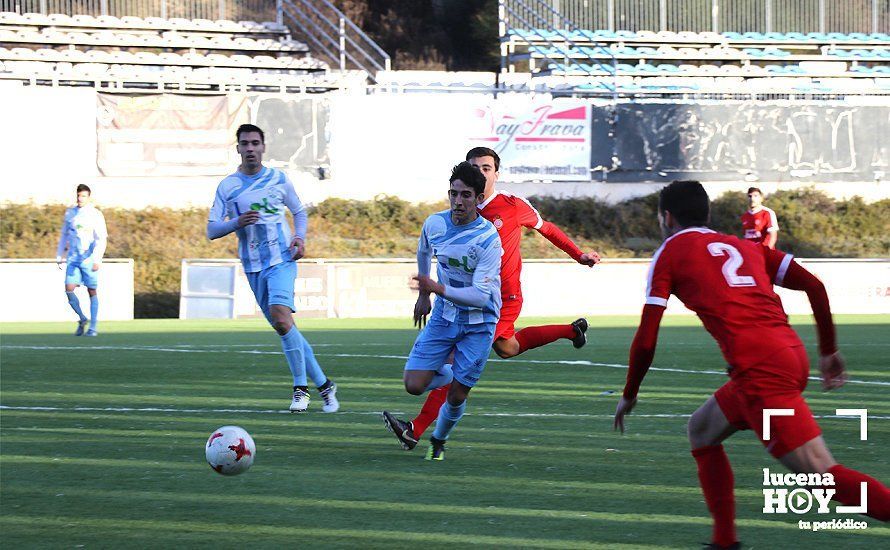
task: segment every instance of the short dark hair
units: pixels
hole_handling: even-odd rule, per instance
[[[465,161],[458,164],[453,167],[449,183],[459,180],[469,187],[473,189],[476,195],[483,194],[485,187],[485,177],[477,167]]]
[[[753,192],[756,192],[762,195],[763,195],[762,191],[757,187],[749,187],[747,191],[747,194],[749,194]]]
[[[236,142],[240,141],[240,134],[245,133],[256,132],[260,134],[262,143],[264,143],[264,133],[262,129],[255,125],[251,124],[241,124],[236,131]]]
[[[78,194],[84,191],[91,195],[91,191],[90,187],[85,184],[79,184],[76,189],[76,193]]]
[[[499,171],[500,159],[497,153],[492,149],[485,147],[476,147],[469,150],[466,155],[465,160],[468,161],[474,158],[489,156],[493,157],[495,164],[495,171]]]
[[[680,226],[684,227],[701,226],[707,225],[709,218],[709,197],[700,182],[692,180],[675,181],[660,190],[658,206],[659,212],[669,211]]]

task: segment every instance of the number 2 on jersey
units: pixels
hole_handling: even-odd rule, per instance
[[[727,282],[730,287],[748,287],[757,285],[753,276],[739,275],[738,272],[743,263],[743,258],[740,252],[734,247],[728,244],[720,242],[713,242],[707,245],[708,250],[712,256],[728,256],[722,267],[722,273]]]

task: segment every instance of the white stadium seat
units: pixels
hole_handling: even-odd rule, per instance
[[[90,15],[74,15],[72,18],[72,23],[79,25],[92,27],[98,25],[97,19]]]
[[[49,23],[49,19],[48,16],[40,13],[34,13],[32,12],[23,14],[23,22],[27,24],[36,25],[45,25]]]

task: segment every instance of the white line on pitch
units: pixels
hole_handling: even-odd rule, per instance
[[[147,351],[181,353],[216,353],[218,350],[212,348],[202,349],[172,347],[104,346],[2,346],[7,349],[50,350],[109,350],[132,351]],[[518,358],[514,357],[509,359],[491,358],[488,362],[499,362],[553,365],[588,366],[622,369],[627,369],[629,365],[610,363],[603,363],[584,360],[537,360]],[[316,353],[318,357],[358,358],[407,360],[408,356],[400,355],[352,354],[346,353]],[[686,374],[702,374],[726,376],[726,371],[682,369],[665,367],[649,367],[650,371],[672,372]],[[227,353],[259,355],[281,355],[280,351],[255,350],[235,350]],[[890,382],[886,381],[866,380],[847,380],[851,384],[878,386],[890,386]],[[821,377],[811,376],[808,380],[821,381]]]
[[[0,405],[0,410],[43,411],[50,412],[130,412],[196,414],[291,414],[289,410],[249,409],[192,409],[153,407],[138,408],[132,407],[59,407],[37,406],[14,406]],[[610,414],[556,413],[492,413],[469,412],[465,415],[487,417],[514,417],[523,418],[527,417],[542,418],[599,418],[610,419],[614,416]],[[634,413],[632,418],[688,418],[690,414],[669,413],[661,414],[638,414]],[[341,415],[379,416],[382,411],[342,411],[334,414]],[[823,419],[842,418],[860,418],[859,416],[835,415],[813,415],[817,418]],[[890,416],[874,415],[868,415],[868,419],[890,420]],[[397,414],[403,414],[399,411],[392,411]]]

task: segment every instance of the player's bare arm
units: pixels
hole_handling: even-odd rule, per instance
[[[259,221],[260,217],[260,212],[251,210],[242,214],[237,218],[238,222],[238,227],[241,228],[246,226],[255,224]]]
[[[291,249],[294,251],[292,259],[296,261],[304,257],[305,253],[305,244],[303,239],[295,235],[290,244]]]
[[[578,263],[591,267],[601,262],[601,258],[599,254],[595,251],[589,251],[591,252],[584,253],[578,258]]]
[[[443,296],[445,292],[445,286],[437,282],[428,276],[420,274],[412,278],[417,282],[418,289],[421,293],[429,296],[430,293],[434,293],[438,295]]]
[[[828,391],[842,387],[846,382],[848,378],[845,366],[845,362],[839,351],[826,355],[819,356],[819,366],[822,378],[822,385],[824,390]]]
[[[619,430],[623,434],[625,430],[624,423],[624,417],[631,413],[637,402],[637,398],[628,399],[623,396],[620,399],[616,408],[613,426],[613,430]]]
[[[432,307],[429,293],[421,292],[419,295],[414,307],[413,319],[414,321],[414,326],[421,330],[426,324],[427,318],[431,311]]]

